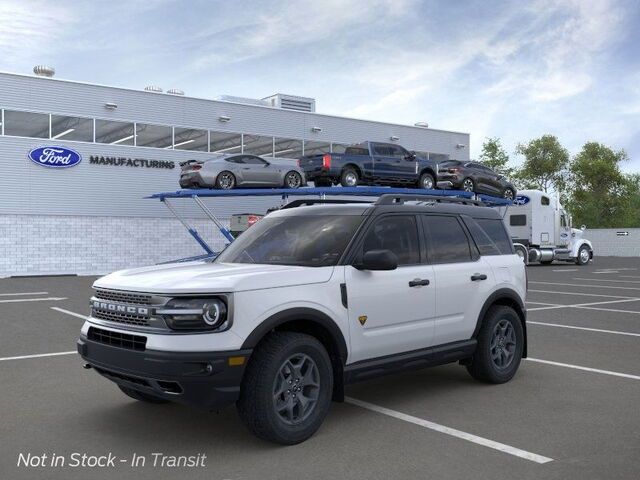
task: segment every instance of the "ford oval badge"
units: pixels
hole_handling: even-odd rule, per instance
[[[514,205],[526,205],[528,202],[529,204],[530,199],[528,196],[522,195],[517,195],[514,201],[513,200]]]
[[[28,155],[29,159],[35,163],[42,166],[54,168],[65,168],[72,167],[81,162],[82,156],[77,152],[67,148],[55,146],[47,146],[45,147],[39,147],[30,151]]]

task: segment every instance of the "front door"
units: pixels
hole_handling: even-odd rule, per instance
[[[276,168],[263,159],[259,157],[251,155],[245,155],[243,158],[242,173],[242,177],[247,184],[264,185],[270,185],[277,184],[279,180],[279,175]]]
[[[363,271],[348,265],[345,269],[345,281],[348,294],[348,311],[351,336],[351,360],[356,361],[424,348],[432,344],[434,332],[435,298],[435,286],[433,280],[433,268],[422,261],[417,221],[415,215],[387,215],[377,219],[367,231],[355,258],[360,258],[367,250],[388,249],[395,253],[399,261],[398,269],[390,271]]]

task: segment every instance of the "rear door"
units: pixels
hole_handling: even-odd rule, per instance
[[[436,311],[434,345],[439,345],[470,338],[475,328],[480,310],[494,283],[493,273],[490,267],[480,256],[465,227],[457,216],[439,215],[422,215],[421,219],[426,233],[429,262],[433,265],[436,300]]]
[[[366,230],[356,249],[356,263],[367,250],[388,249],[395,253],[399,260],[398,269],[390,271],[363,271],[350,266],[345,266],[345,277],[348,299],[348,309],[351,347],[350,360],[356,361],[424,348],[432,345],[434,332],[435,296],[432,266],[425,264],[419,239],[421,227],[414,214],[394,214],[378,217]],[[420,281],[423,285],[416,285],[416,281]]]
[[[392,152],[388,145],[384,144],[371,143],[371,150],[374,167],[373,172],[374,178],[378,180],[387,181],[393,176],[394,165],[397,159],[392,154]]]

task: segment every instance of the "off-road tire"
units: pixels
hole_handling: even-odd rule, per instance
[[[249,430],[258,437],[268,441],[285,445],[292,445],[302,442],[310,437],[318,430],[327,414],[330,406],[333,387],[333,373],[330,359],[323,345],[312,336],[295,332],[274,332],[264,339],[256,348],[252,354],[241,385],[241,391],[237,406],[240,417]],[[274,395],[274,386],[283,366],[290,357],[297,354],[306,355],[314,361],[319,374],[318,397],[315,406],[307,418],[294,425],[287,424],[276,410]]]
[[[519,316],[513,308],[502,305],[493,305],[485,315],[477,339],[477,346],[475,352],[466,368],[470,375],[475,379],[483,382],[496,384],[505,383],[513,378],[521,362],[524,344],[524,338],[522,326]],[[505,320],[512,326],[516,342],[511,362],[504,368],[499,368],[493,360],[491,344],[497,325]]]
[[[158,404],[169,403],[169,401],[165,399],[133,389],[120,385],[118,385],[119,389],[126,395],[134,399],[142,402],[149,403]]]

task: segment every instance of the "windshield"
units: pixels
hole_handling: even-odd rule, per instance
[[[215,263],[248,263],[305,266],[316,267],[336,265],[364,217],[345,215],[314,215],[310,216],[268,216],[259,221],[236,239],[216,258]]]

